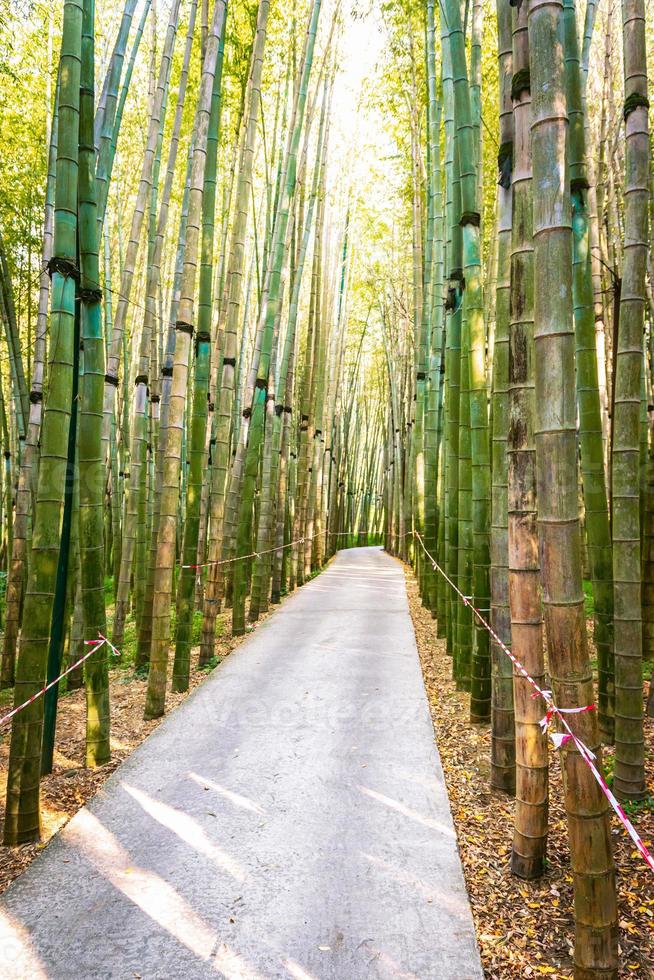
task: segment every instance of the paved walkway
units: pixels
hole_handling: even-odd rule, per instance
[[[0,976],[3,980],[95,978],[166,980],[225,977],[229,980],[401,978],[405,980],[478,980],[482,975],[441,768],[435,747],[400,565],[376,548],[343,550],[327,570],[293,596],[249,638],[120,767],[89,806],[81,810],[22,877],[8,891],[0,908]]]

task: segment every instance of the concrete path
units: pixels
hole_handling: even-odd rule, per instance
[[[5,980],[101,978],[156,980],[225,977],[229,980],[401,978],[405,980],[477,980],[482,974],[439,758],[436,751],[400,565],[376,548],[342,551],[328,569],[292,597],[249,638],[120,767],[89,806],[81,810],[4,897],[0,910],[0,976]]]

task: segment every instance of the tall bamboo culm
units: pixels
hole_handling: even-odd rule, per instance
[[[588,654],[582,582],[581,535],[578,508],[578,484],[572,294],[572,254],[571,211],[567,166],[568,123],[565,90],[563,3],[559,0],[531,0],[528,19],[532,108],[532,144],[533,174],[536,443],[541,578],[550,672],[555,703],[561,708],[586,706],[594,701],[593,680]],[[617,918],[615,877],[605,796],[576,748],[564,748],[565,794],[575,898],[575,974],[578,979],[617,976]],[[591,752],[600,753],[595,711],[572,715],[570,725]],[[561,283],[565,288],[552,290],[552,283]]]

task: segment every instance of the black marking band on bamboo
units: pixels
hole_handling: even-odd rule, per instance
[[[148,385],[148,375],[144,374],[138,374],[135,379],[135,386],[142,384]]]
[[[636,109],[642,107],[648,110],[650,102],[646,96],[639,93],[633,93],[625,99],[623,110],[623,117],[626,122],[629,115]]]
[[[227,365],[235,367],[236,365],[236,358],[234,357],[224,357],[223,360],[223,365]]]
[[[322,430],[318,429],[316,429],[314,433],[314,437],[318,437],[321,436],[322,432]]]
[[[160,395],[156,394],[152,394],[150,400],[152,404],[156,404],[160,402]]]
[[[283,413],[284,409],[284,407],[282,403],[279,403],[274,406],[275,415],[280,418]]]
[[[74,262],[66,258],[58,256],[52,256],[46,265],[46,270],[52,279],[53,273],[58,273],[67,278],[71,278],[77,282],[80,277],[79,269]]]
[[[29,401],[33,404],[37,404],[43,401],[43,395],[41,391],[31,390],[29,394]]]
[[[188,323],[184,321],[178,320],[175,324],[175,330],[178,332],[186,333],[190,336],[192,336],[194,332],[194,328],[193,324]]]
[[[208,404],[208,412],[213,412],[215,409],[215,403],[209,399]]]
[[[131,474],[130,473],[129,471],[125,471],[123,474],[123,476],[125,479],[129,479]]]
[[[11,458],[11,453],[9,450],[5,450],[4,453],[4,458],[7,459],[7,460]]]
[[[18,437],[19,442],[25,442],[26,440],[26,435],[24,434],[20,434]]]
[[[173,366],[163,366],[161,370],[162,377],[173,377]]]
[[[471,225],[479,228],[481,219],[480,213],[475,211],[464,211],[461,216],[459,223],[460,227],[465,227],[467,225]]]
[[[291,413],[292,415],[292,407],[288,406],[284,406],[284,412],[290,415]]]
[[[512,100],[517,101],[524,90],[530,94],[530,69],[526,67],[516,72],[512,77],[511,96]]]
[[[106,373],[105,376],[105,382],[110,385],[117,388],[119,384],[119,380],[117,376]]]
[[[301,417],[301,421],[304,422],[308,422],[309,420],[309,416],[304,414]]]
[[[426,373],[423,371],[418,371],[416,374],[416,380],[418,381],[422,381],[426,380]]]
[[[243,408],[242,417],[245,419],[249,419],[251,415],[251,408],[247,406],[244,410]]]
[[[292,452],[291,451],[290,456],[291,458],[296,459],[297,457],[296,453]]]
[[[198,331],[195,336],[195,352],[197,356],[200,343],[210,343],[211,339],[211,334],[207,331]]]
[[[577,177],[570,180],[570,188],[571,194],[574,194],[586,190],[590,189],[590,184],[585,176],[581,177]]]
[[[448,277],[450,281],[454,281],[462,283],[464,282],[464,274],[462,269],[456,268],[451,271]]]
[[[498,151],[497,162],[499,175],[498,184],[505,189],[509,189],[511,185],[511,179],[513,167],[513,141],[508,141],[501,144]]]
[[[255,387],[259,390],[267,390],[267,379],[257,378],[255,383]]]
[[[98,288],[83,287],[79,289],[79,296],[82,301],[88,304],[97,303],[101,302],[103,297],[103,293],[102,289]]]

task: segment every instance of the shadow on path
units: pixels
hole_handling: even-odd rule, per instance
[[[73,977],[155,980],[173,978],[348,980],[395,977],[404,980],[478,980],[483,976],[441,768],[436,750],[400,565],[376,547],[342,551],[326,571],[295,594],[247,640],[118,768],[89,806],[83,808],[4,895],[0,908],[0,976],[5,980],[69,980]]]

